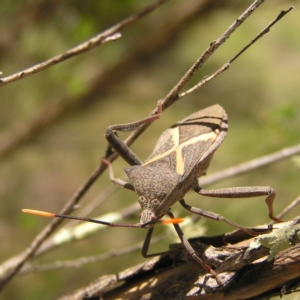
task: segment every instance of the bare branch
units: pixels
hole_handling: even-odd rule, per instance
[[[300,153],[300,145],[296,145],[296,146],[285,148],[277,152],[258,158],[252,160],[238,165],[215,173],[199,180],[199,185],[207,185],[231,177],[239,175],[270,164]]]
[[[277,217],[280,219],[281,219],[289,212],[297,206],[300,202],[300,194],[296,199],[289,204]]]
[[[179,93],[183,88],[211,56],[231,35],[257,8],[265,1],[263,0],[257,0],[251,5],[250,5],[248,9],[231,25],[229,27],[217,40],[212,42],[209,46],[193,65],[172,89],[166,97],[163,104],[163,108],[170,106],[173,102],[179,99]]]
[[[235,60],[252,45],[259,39],[269,32],[272,27],[279,21],[288,13],[294,8],[292,7],[290,7],[290,8],[286,10],[282,10],[274,20],[264,29],[248,44],[239,52],[229,61],[230,64]]]
[[[57,269],[66,268],[78,268],[84,265],[93,263],[115,257],[119,256],[123,256],[136,251],[140,251],[144,242],[140,240],[140,242],[125,248],[118,250],[112,250],[108,252],[101,254],[93,256],[88,256],[76,259],[64,261],[57,261],[52,263],[44,264],[38,265],[40,264],[31,264],[25,265],[25,267],[21,270],[19,274],[23,275],[35,272],[44,272]],[[151,243],[156,243],[166,238],[168,234],[167,233],[163,233],[152,238]]]
[[[200,82],[190,89],[185,92],[184,92],[179,95],[179,99],[193,92],[201,87],[228,69],[231,65],[233,61],[234,61],[252,45],[259,39],[269,32],[272,26],[274,25],[283,17],[294,8],[290,7],[289,9],[281,11],[281,13],[264,29],[251,41],[241,50],[232,58],[227,62],[213,74],[209,76],[205,76]]]
[[[121,37],[119,31],[134,23],[140,19],[153,11],[163,4],[169,0],[158,0],[136,13],[127,18],[101,33],[85,42],[69,50],[62,54],[60,54],[44,62],[10,76],[6,77],[0,79],[0,87],[12,82],[19,80],[41,71],[68,59],[72,57],[91,50],[96,47],[105,43],[113,41]]]

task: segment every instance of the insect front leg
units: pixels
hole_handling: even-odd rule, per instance
[[[175,222],[173,225],[182,243],[186,249],[193,259],[199,263],[202,267],[214,277],[219,284],[222,284],[217,275],[217,273],[198,256],[197,255],[195,251],[185,236],[179,225]],[[150,229],[149,227],[142,249],[142,253],[143,257],[147,258],[155,256],[165,254],[170,252],[168,251],[160,252],[158,253],[148,254],[149,247],[151,240],[154,228],[155,227],[151,227]],[[169,210],[168,215],[171,219],[174,219],[174,215],[173,215]]]
[[[139,127],[140,125],[151,122],[159,118],[162,112],[162,103],[159,101],[157,105],[157,112],[156,114],[138,121],[130,123],[113,125],[108,127],[106,131],[105,136],[111,147],[127,162],[131,165],[141,165],[142,163],[140,160],[124,142],[120,139],[116,133],[116,131],[122,131],[127,132],[132,131]],[[111,152],[110,146],[107,150],[106,154],[110,154]]]
[[[150,227],[152,228],[149,228],[143,245],[141,253],[145,259],[151,257],[168,253],[170,251],[166,251],[157,253],[148,254],[148,252],[152,236],[154,228],[155,227]]]
[[[109,173],[110,179],[113,183],[129,190],[135,191],[134,186],[131,184],[125,181],[114,177],[113,169],[112,165],[108,160],[102,159],[102,162],[108,166]]]

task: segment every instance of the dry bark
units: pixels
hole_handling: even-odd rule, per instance
[[[266,299],[271,296],[295,292],[300,282],[300,245],[297,238],[292,241],[295,245],[278,253],[272,261],[268,262],[267,257],[269,249],[261,246],[257,249],[250,249],[249,245],[253,239],[238,231],[226,235],[209,238],[197,238],[190,241],[196,251],[206,263],[215,268],[222,283],[220,286],[213,277],[205,272],[187,253],[181,244],[174,244],[170,246],[170,252],[162,256],[153,258],[138,266],[134,266],[115,275],[105,275],[86,286],[74,292],[58,299],[64,300],[87,299],[103,299],[107,300],[114,299],[185,299],[228,299],[232,300],[241,299]],[[235,244],[221,245],[229,241]],[[299,231],[298,227],[295,231],[295,238]],[[215,247],[204,243],[223,246]],[[266,226],[260,229],[267,231]]]

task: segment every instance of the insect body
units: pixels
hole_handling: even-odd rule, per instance
[[[270,187],[235,187],[211,190],[203,190],[198,183],[198,178],[205,174],[214,153],[226,136],[228,127],[226,113],[220,105],[214,105],[193,114],[172,126],[161,135],[151,155],[143,163],[139,159],[123,141],[117,136],[116,131],[131,131],[142,124],[158,119],[161,113],[133,123],[115,125],[108,127],[105,135],[111,147],[132,166],[125,169],[131,183],[114,178],[112,167],[108,161],[103,160],[108,166],[111,180],[118,185],[136,192],[142,211],[139,224],[123,224],[106,222],[99,220],[68,216],[25,210],[26,212],[53,217],[66,217],[70,219],[76,219],[89,221],[115,227],[147,228],[148,232],[142,250],[142,256],[147,257],[157,255],[162,253],[148,254],[148,250],[155,223],[168,223],[161,219],[164,215],[168,215],[176,231],[184,246],[194,259],[217,278],[216,273],[200,259],[184,235],[182,231],[170,210],[173,204],[178,202],[186,209],[196,214],[212,219],[225,222],[246,232],[251,235],[256,235],[253,231],[229,220],[215,213],[187,205],[183,199],[188,190],[192,190],[201,195],[205,196],[223,198],[246,198],[260,196],[265,196],[270,218],[277,222],[281,222],[273,214],[273,201],[275,197],[275,191]],[[107,154],[112,152],[110,147]],[[161,110],[160,103],[157,108]]]
[[[178,201],[182,200],[188,189],[199,190],[198,181],[198,177],[205,174],[213,154],[216,149],[221,144],[225,137],[227,132],[227,117],[224,110],[219,105],[215,105],[198,112],[179,122],[168,129],[161,135],[157,143],[153,152],[145,162],[140,165],[137,165],[124,169],[131,181],[138,196],[138,200],[142,209],[142,213],[140,221],[143,224],[157,218],[159,219],[168,213],[172,205]]]
[[[273,214],[273,201],[275,197],[275,190],[270,187],[239,187],[210,190],[203,190],[198,183],[198,178],[205,174],[214,153],[223,141],[227,133],[228,126],[226,113],[220,105],[214,105],[195,113],[172,126],[161,135],[152,154],[142,163],[137,157],[118,137],[115,132],[133,130],[141,124],[154,120],[155,116],[134,123],[110,126],[106,132],[106,137],[111,146],[132,166],[124,169],[132,184],[114,178],[111,166],[110,173],[111,180],[124,187],[135,191],[142,209],[140,224],[149,230],[142,251],[144,257],[153,256],[147,253],[155,221],[160,219],[165,215],[173,216],[170,210],[171,206],[179,201],[182,206],[193,213],[230,224],[252,235],[256,235],[253,231],[231,221],[217,214],[187,205],[183,199],[186,192],[190,189],[201,195],[212,197],[227,198],[245,198],[259,196],[267,196],[266,201],[271,219],[280,222]],[[173,224],[183,244],[191,255],[210,272],[214,273],[195,253],[193,249],[183,234],[178,224]]]

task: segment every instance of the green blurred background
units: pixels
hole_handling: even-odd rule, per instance
[[[166,94],[209,44],[221,34],[243,11],[251,1],[219,1],[169,1],[153,13],[122,32],[122,38],[64,62],[42,72],[0,88],[0,150],[44,112],[44,121],[55,111],[62,110],[49,124],[40,123],[38,131],[28,135],[26,140],[0,155],[0,256],[1,262],[23,251],[50,220],[22,214],[21,208],[32,208],[57,212],[97,166],[107,147],[103,134],[108,125],[134,121],[146,116]],[[296,8],[283,19],[262,39],[243,54],[224,74],[166,110],[163,115],[131,148],[144,160],[151,152],[160,133],[171,124],[206,106],[217,103],[225,108],[229,116],[229,135],[215,155],[208,174],[299,143],[300,118],[299,83],[300,61],[300,10],[296,1],[268,1],[259,8],[213,56],[192,81],[196,83],[205,75],[209,75],[221,66],[277,16],[280,11],[294,4]],[[2,0],[0,8],[0,71],[7,76],[50,58],[90,38],[151,2],[134,0],[66,1],[18,1]],[[79,287],[104,274],[112,274],[145,260],[138,251],[130,255],[110,259],[85,266],[79,269],[70,268],[20,276],[14,279],[0,296],[1,299],[51,299]],[[236,178],[225,180],[208,188],[253,185],[270,185],[276,189],[275,213],[279,212],[299,194],[299,157],[294,157]],[[93,255],[129,246],[143,240],[146,233],[142,230],[108,228],[104,231],[88,238],[59,248],[39,258],[37,262],[44,263]],[[186,198],[187,202],[203,209],[212,210],[246,226],[254,226],[268,222],[267,210],[263,198],[240,200],[205,199],[191,192]],[[123,208],[137,201],[134,194],[121,188],[93,213],[92,217]],[[98,196],[110,183],[106,172],[96,183],[82,201],[82,206]],[[207,235],[218,234],[233,229],[211,220],[198,225],[204,227]],[[126,164],[119,159],[114,163],[115,175],[122,178]],[[152,251],[165,250],[170,242],[166,241],[154,246]],[[186,216],[190,214],[175,206],[176,215]],[[299,214],[298,207],[287,219]],[[138,215],[127,221],[138,222]],[[164,231],[165,227],[161,226],[157,231]]]

